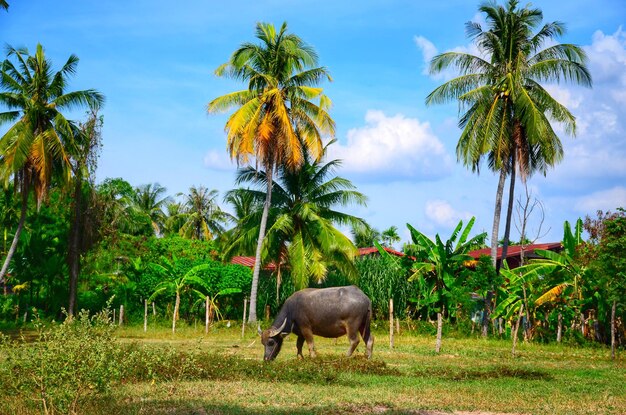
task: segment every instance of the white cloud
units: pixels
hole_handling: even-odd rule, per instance
[[[582,213],[590,214],[599,210],[613,210],[618,207],[626,207],[626,187],[618,186],[613,188],[596,192],[580,198],[575,207]]]
[[[422,36],[414,36],[414,41],[418,47],[422,52],[424,64],[424,68],[422,72],[423,74],[428,75],[429,71],[429,66],[430,62],[434,56],[436,56],[438,52],[437,49],[431,41]]]
[[[219,152],[215,150],[211,150],[206,153],[203,160],[204,166],[212,170],[225,171],[234,170],[234,165],[229,159],[224,151]]]
[[[401,179],[411,179],[426,180],[439,178],[448,174],[451,166],[451,160],[440,140],[432,131],[429,123],[425,122],[399,114],[394,116],[386,116],[382,111],[368,110],[365,117],[366,125],[362,127],[349,130],[347,134],[347,144],[337,143],[329,148],[329,157],[343,159],[343,170],[365,176],[390,181]]]
[[[471,218],[472,214],[468,212],[460,211],[455,210],[446,200],[435,199],[437,200],[427,200],[425,207],[425,212],[426,218],[434,222],[438,225],[453,227],[457,225],[460,220],[466,220]]]

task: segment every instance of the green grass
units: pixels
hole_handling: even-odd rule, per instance
[[[172,347],[180,351],[194,351],[201,370],[191,380],[173,375],[150,381],[128,379],[112,388],[111,395],[84,401],[81,413],[98,414],[350,414],[428,414],[437,412],[480,411],[488,413],[532,414],[624,414],[626,410],[626,366],[622,360],[610,361],[607,348],[573,347],[558,345],[519,344],[517,357],[511,357],[509,341],[457,338],[444,338],[442,354],[434,354],[434,337],[404,333],[395,339],[395,348],[390,350],[385,332],[377,332],[373,361],[364,359],[364,344],[360,344],[356,357],[346,360],[347,341],[344,336],[335,345],[333,340],[316,338],[317,359],[296,360],[295,355],[295,336],[287,337],[281,353],[273,363],[261,362],[263,351],[255,329],[248,329],[242,340],[240,326],[228,328],[220,324],[205,335],[202,327],[181,327],[175,336],[167,328],[151,328],[145,334],[142,327],[121,328],[115,333],[124,344],[146,345],[155,351]],[[17,402],[2,397],[0,402],[1,413],[32,414]]]

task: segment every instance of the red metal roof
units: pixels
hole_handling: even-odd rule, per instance
[[[357,254],[360,256],[376,254],[379,254],[378,248],[374,247],[369,247],[367,248],[358,248],[359,253]],[[384,250],[389,253],[396,256],[403,257],[404,253],[397,251],[387,247],[383,247]]]
[[[253,268],[255,263],[255,257],[241,256],[235,256],[231,259],[231,263],[234,264],[242,265],[251,268]],[[276,269],[276,264],[272,262],[270,263],[265,265],[263,269],[266,270],[271,271],[275,271]]]
[[[524,252],[526,256],[533,254],[535,249],[549,250],[554,251],[558,251],[562,249],[562,244],[559,242],[554,242],[550,243],[542,243],[526,245],[524,248]],[[523,246],[517,245],[509,245],[507,251],[507,259],[514,257],[519,257]],[[491,256],[491,248],[484,248],[482,249],[476,250],[469,252],[469,255],[477,259],[483,255]],[[502,256],[502,247],[498,247],[497,254],[497,259],[500,260]]]
[[[233,264],[242,265],[253,269],[255,262],[255,257],[249,256],[235,256],[229,261]],[[358,248],[358,256],[370,255],[380,253],[376,247],[372,247],[368,248]],[[275,262],[270,262],[264,266],[263,270],[274,271],[277,269]],[[405,255],[401,252],[397,251],[390,248],[385,247],[384,250],[393,255],[401,257]]]

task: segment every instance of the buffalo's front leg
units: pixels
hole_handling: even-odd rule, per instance
[[[300,335],[299,335],[297,339],[296,345],[297,347],[297,357],[302,359],[303,358],[302,349],[305,339],[304,336]]]

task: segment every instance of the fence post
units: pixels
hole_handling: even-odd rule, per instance
[[[119,326],[122,326],[123,322],[124,314],[124,306],[122,305],[120,305],[119,320]]]
[[[153,300],[152,304],[153,316],[156,316],[156,312],[155,303]]]
[[[206,296],[205,305],[205,334],[208,334],[209,324],[209,296]]]
[[[390,349],[394,349],[394,327],[393,306],[393,298],[391,298],[389,302],[389,339]]]
[[[144,299],[144,333],[147,332],[147,322],[148,310],[148,306],[147,299]]]
[[[244,297],[244,306],[242,324],[242,328],[241,335],[243,339],[245,332],[246,319],[247,311],[247,301],[248,301],[247,297]]]

